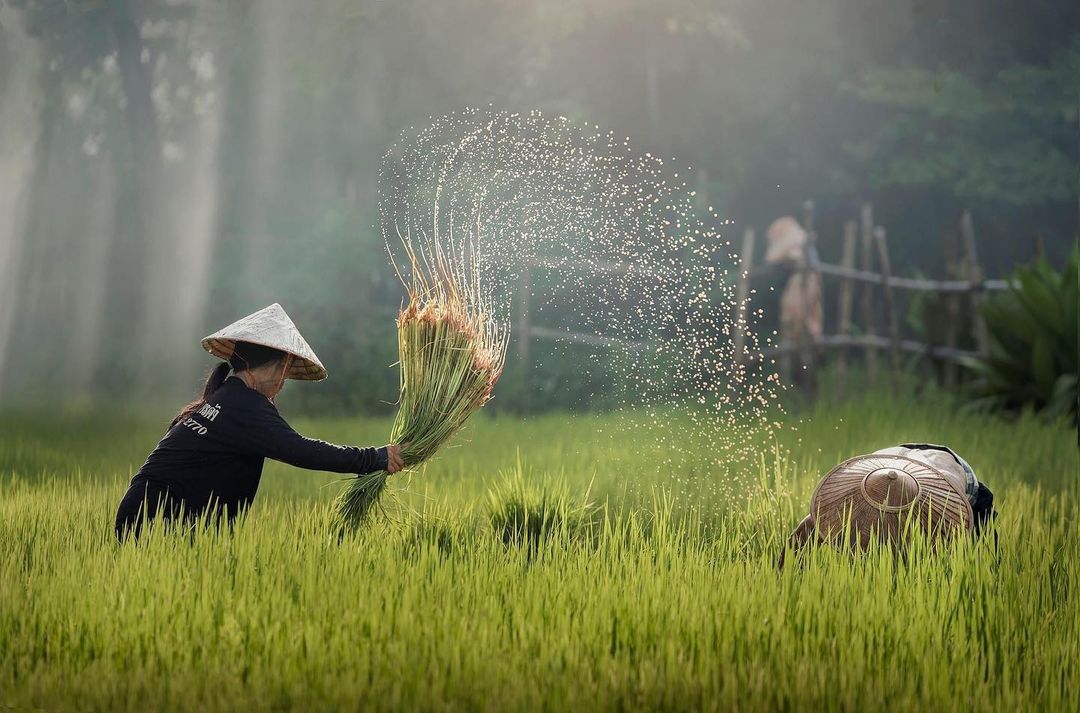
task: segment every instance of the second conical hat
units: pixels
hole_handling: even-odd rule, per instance
[[[896,543],[913,527],[933,538],[947,538],[954,533],[971,530],[975,521],[969,501],[947,475],[923,461],[904,456],[871,454],[856,457],[841,463],[823,478],[811,498],[810,510],[819,537],[833,540],[849,535],[853,544],[866,547],[874,537]]]
[[[289,379],[316,381],[327,378],[327,371],[280,304],[276,303],[249,315],[202,339],[202,347],[215,356],[227,360],[231,358],[237,342],[246,342],[276,349],[291,354],[294,358],[286,375]]]
[[[808,241],[807,231],[793,218],[789,216],[784,216],[774,221],[768,228],[766,234],[767,245],[764,259],[766,263],[781,262],[788,260],[796,260],[802,257]]]

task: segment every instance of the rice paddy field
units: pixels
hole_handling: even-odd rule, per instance
[[[234,533],[151,532],[139,546],[115,543],[111,520],[127,482],[154,444],[169,413],[8,414],[0,417],[0,709],[5,710],[640,710],[1080,710],[1080,525],[1077,521],[1078,450],[1075,430],[1025,417],[1015,421],[962,412],[943,397],[895,400],[882,396],[787,417],[774,442],[763,441],[758,464],[727,466],[708,434],[694,434],[674,415],[664,422],[672,437],[655,447],[614,415],[552,415],[521,420],[480,414],[457,442],[421,473],[392,485],[403,496],[359,531],[339,541],[333,529],[333,501],[341,486],[335,477],[268,463],[259,498]],[[965,456],[998,496],[997,550],[991,538],[932,550],[915,546],[902,558],[880,550],[859,557],[818,549],[778,572],[774,564],[786,534],[802,515],[817,478],[843,458],[907,440],[946,442]],[[300,432],[338,442],[380,444],[390,430],[389,420],[296,420]]]

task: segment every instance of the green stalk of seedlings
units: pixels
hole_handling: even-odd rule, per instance
[[[406,252],[411,264],[411,280],[407,284],[410,300],[397,319],[400,381],[398,410],[389,441],[400,445],[405,468],[414,468],[431,458],[491,396],[494,386],[502,372],[507,343],[506,333],[486,309],[479,285],[475,278],[475,265],[444,256],[437,247],[421,260],[406,241]],[[387,485],[389,474],[384,471],[357,477],[339,498],[337,510],[343,529],[353,529],[363,522],[377,504]],[[467,272],[472,274],[471,279],[462,279]]]

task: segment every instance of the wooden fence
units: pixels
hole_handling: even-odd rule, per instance
[[[804,328],[795,335],[780,333],[779,342],[760,351],[763,357],[779,357],[782,379],[791,380],[793,357],[797,357],[804,374],[803,385],[812,391],[816,386],[817,355],[826,350],[836,350],[836,388],[841,396],[847,379],[849,352],[857,348],[863,353],[867,380],[873,385],[878,379],[878,351],[887,352],[891,384],[898,389],[904,351],[946,362],[943,377],[947,387],[957,383],[957,362],[986,352],[987,346],[986,328],[978,309],[987,292],[1005,290],[1009,281],[985,279],[979,264],[972,218],[966,210],[958,223],[963,253],[958,260],[950,232],[945,234],[944,257],[946,280],[907,278],[893,276],[885,228],[874,223],[872,205],[863,204],[859,221],[851,220],[844,225],[841,264],[823,263],[818,256],[813,221],[813,204],[807,201],[803,224],[809,235],[809,244],[805,260],[754,267],[755,232],[751,227],[744,231],[735,317],[735,357],[738,362],[752,361],[744,346],[749,326],[747,318],[751,279],[795,272],[840,279],[835,332],[812,340]],[[896,290],[936,293],[942,295],[945,308],[942,344],[901,338]],[[969,302],[974,351],[958,349],[962,300]],[[877,333],[875,297],[880,297],[884,320],[882,336]],[[860,300],[861,326],[854,321],[856,284],[861,286]],[[860,267],[854,267],[858,251]]]
[[[945,280],[898,277],[893,275],[885,228],[874,223],[872,205],[864,204],[858,221],[850,220],[844,226],[840,265],[820,261],[816,247],[813,202],[807,201],[802,223],[809,235],[809,247],[805,260],[755,267],[755,229],[746,228],[742,241],[740,273],[736,287],[734,350],[736,363],[750,363],[759,355],[746,353],[752,280],[779,279],[796,271],[839,280],[835,332],[810,341],[801,336],[780,334],[779,342],[757,352],[764,358],[779,358],[782,378],[792,379],[792,362],[797,359],[806,375],[802,385],[814,389],[818,355],[825,351],[835,352],[837,389],[842,390],[847,377],[850,352],[857,350],[863,354],[867,381],[875,384],[879,376],[878,352],[886,352],[892,385],[898,388],[904,353],[919,355],[945,362],[943,378],[948,387],[957,381],[957,362],[986,351],[986,332],[977,308],[987,292],[1007,289],[1008,281],[985,279],[978,259],[972,217],[966,210],[958,224],[962,253],[959,257],[951,233],[946,233],[944,245]],[[548,263],[535,262],[523,271],[516,327],[518,358],[528,373],[531,369],[530,346],[531,340],[557,340],[600,347],[642,348],[646,344],[600,335],[533,325],[530,307],[530,270],[553,269]],[[944,337],[940,345],[901,337],[897,290],[938,293],[944,297]],[[959,349],[963,300],[969,303],[975,351]],[[589,265],[592,273],[625,274],[629,268],[612,263]],[[884,319],[880,335],[876,321],[876,301],[880,299]],[[855,319],[856,295],[861,325]]]

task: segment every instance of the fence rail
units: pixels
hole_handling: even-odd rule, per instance
[[[986,331],[978,310],[988,293],[1008,290],[1013,284],[1005,279],[985,279],[977,257],[973,221],[969,212],[963,211],[955,232],[944,233],[945,280],[892,276],[885,228],[875,223],[871,204],[864,204],[857,219],[844,224],[841,265],[821,261],[817,254],[812,202],[806,201],[802,224],[809,237],[804,259],[762,264],[755,263],[755,232],[749,226],[744,233],[735,293],[733,342],[735,363],[779,357],[781,377],[790,378],[795,357],[805,365],[797,373],[806,375],[811,393],[816,387],[816,354],[826,351],[836,352],[837,390],[841,396],[846,379],[849,351],[859,350],[864,356],[867,380],[874,384],[879,370],[878,351],[885,350],[894,389],[900,384],[901,352],[941,361],[946,385],[955,383],[958,363],[983,355],[987,348]],[[789,275],[794,272],[832,278],[840,282],[836,332],[813,339],[804,330],[794,336],[781,330],[779,343],[747,354],[752,280]],[[529,370],[529,342],[534,339],[553,340],[606,348],[644,349],[647,343],[590,333],[557,329],[531,324],[529,305],[529,270],[577,270],[575,263],[535,258],[528,261],[522,276],[520,313],[517,326],[519,358]],[[893,290],[941,294],[943,302],[944,338],[940,344],[900,337],[900,311]],[[652,267],[610,261],[588,264],[589,272],[622,275],[633,273],[648,275],[663,272]],[[957,349],[962,302],[969,304],[972,321],[969,332],[978,350]]]
[[[844,225],[842,265],[823,262],[818,258],[813,222],[813,203],[808,201],[803,221],[808,243],[800,259],[754,267],[754,230],[747,228],[741,254],[742,268],[734,317],[736,328],[735,358],[739,361],[755,361],[744,351],[745,333],[748,328],[746,300],[751,279],[794,272],[804,276],[799,285],[828,276],[840,280],[840,294],[836,333],[814,337],[808,323],[793,317],[794,334],[786,333],[782,315],[779,344],[760,350],[761,357],[779,356],[781,377],[787,379],[793,374],[792,361],[796,357],[804,364],[795,374],[811,392],[816,388],[816,355],[823,350],[837,350],[838,397],[843,393],[849,348],[862,348],[868,382],[876,382],[878,350],[887,350],[893,387],[899,389],[902,351],[943,361],[945,384],[955,384],[957,363],[987,353],[986,329],[979,311],[987,293],[1010,289],[1010,280],[985,279],[977,255],[973,220],[969,211],[962,212],[957,229],[963,251],[962,260],[957,260],[954,240],[951,233],[944,234],[946,280],[898,277],[892,275],[885,228],[874,223],[872,207],[867,202],[861,209],[858,223],[852,219]],[[942,295],[945,336],[942,345],[901,338],[899,312],[894,290],[929,292]],[[957,349],[961,298],[966,298],[971,308],[971,335],[978,351]],[[819,297],[803,292],[803,311],[824,311]],[[860,297],[861,327],[853,321],[855,283],[863,283]],[[885,335],[876,334],[875,296],[879,294]],[[857,243],[861,244],[861,268],[855,268]],[[819,300],[812,306],[807,299]]]
[[[893,345],[891,338],[881,335],[825,335],[814,343],[817,348],[826,349],[868,348],[875,349],[891,349]],[[978,357],[980,352],[930,344],[913,339],[900,339],[896,346],[902,351],[944,360],[961,361]],[[771,357],[797,351],[797,347],[793,345],[775,345],[758,350],[764,357]]]
[[[621,339],[614,337],[577,332],[567,331],[539,326],[530,326],[527,333],[530,337],[550,340],[554,340],[600,347],[621,347],[636,350],[645,348],[647,342]]]
[[[916,291],[928,291],[946,293],[968,293],[972,291],[1006,291],[1011,285],[1010,281],[999,279],[985,279],[977,281],[967,280],[939,280],[890,276],[887,281],[888,287]],[[753,277],[765,276],[793,269],[808,269],[825,275],[878,285],[882,283],[882,277],[880,273],[817,261],[811,261],[804,265],[794,261],[783,263],[774,263],[760,267],[752,271]]]

